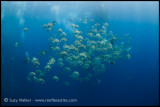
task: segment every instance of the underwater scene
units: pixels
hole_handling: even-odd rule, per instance
[[[158,106],[159,104],[159,1],[150,2],[152,1],[101,1],[1,1],[1,105],[7,106]]]

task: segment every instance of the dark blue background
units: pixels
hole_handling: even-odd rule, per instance
[[[159,20],[158,8],[159,2],[74,2],[27,2],[1,2],[1,39],[1,101],[2,105],[98,105],[117,106],[115,105],[126,106],[128,105],[133,106],[151,106],[159,104]],[[52,80],[52,76],[62,69],[57,68],[57,65],[54,65],[53,70],[46,75],[45,80],[46,81],[44,85],[38,85],[34,82],[30,83],[26,80],[28,73],[33,70],[33,65],[24,63],[25,53],[27,51],[30,57],[37,57],[40,61],[42,69],[49,59],[48,57],[54,54],[48,52],[45,57],[40,56],[38,55],[39,51],[48,49],[49,47],[48,39],[58,28],[62,28],[67,34],[67,39],[72,41],[73,38],[69,29],[67,26],[68,23],[64,21],[76,14],[79,17],[83,17],[82,12],[90,12],[92,17],[97,22],[102,23],[107,21],[109,24],[109,29],[113,31],[113,33],[119,35],[129,33],[132,39],[131,59],[127,60],[119,60],[113,65],[106,64],[106,72],[99,77],[102,83],[94,85],[90,82],[82,83],[72,81],[69,87],[64,86],[63,81],[68,79],[63,77],[58,83]],[[71,103],[16,103],[6,103],[2,100],[5,98],[29,98],[33,99],[38,98],[69,98],[77,99],[79,102]],[[57,24],[53,28],[52,32],[46,32],[42,27],[42,25],[52,21],[53,19],[57,19]],[[29,28],[28,32],[24,33],[25,38],[22,37],[23,29],[25,26]],[[26,22],[19,24],[20,18],[23,18]],[[16,49],[14,46],[15,42],[19,42],[19,45]],[[55,6],[60,6],[55,10],[51,8]],[[82,32],[86,29],[81,28]],[[20,14],[17,14],[19,10]],[[16,59],[12,59],[13,56]]]

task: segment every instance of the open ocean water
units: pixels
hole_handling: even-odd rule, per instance
[[[70,1],[66,2],[62,1],[50,1],[45,2],[41,1],[31,1],[27,2],[23,1],[1,1],[1,104],[10,106],[15,105],[37,105],[56,106],[68,105],[105,106],[159,106],[159,2],[157,1],[152,2],[138,1],[133,2],[127,1],[116,2],[106,1],[93,1],[95,2],[87,1]],[[73,60],[70,62],[65,61],[67,57],[63,57],[64,63],[63,67],[58,67],[58,60],[61,56],[59,52],[55,51],[50,51],[50,46],[58,45],[60,48],[60,53],[63,49],[63,46],[58,35],[61,35],[56,31],[60,28],[66,33],[67,45],[74,44],[75,39],[77,39],[73,33],[75,29],[77,29],[82,32],[79,36],[83,37],[82,43],[87,47],[87,36],[88,32],[97,22],[102,27],[106,22],[109,26],[105,29],[108,35],[111,30],[117,39],[114,44],[112,44],[113,48],[117,42],[118,51],[118,49],[122,49],[117,41],[121,39],[121,44],[128,42],[124,35],[129,33],[129,45],[125,46],[130,51],[126,53],[131,57],[127,59],[117,54],[118,59],[108,62],[98,63],[98,61],[86,70],[83,70],[83,64],[77,67],[73,67],[74,63],[70,64]],[[37,76],[28,78],[30,72],[33,72],[38,69],[45,73],[44,77],[40,80],[44,80],[45,82],[39,80]],[[100,53],[96,51],[92,52],[95,55],[91,55],[86,48],[86,54],[90,56],[89,60],[93,63],[96,56],[100,55],[104,55],[104,52]],[[44,68],[52,57],[56,61],[49,71],[46,72]],[[55,44],[47,39],[51,37],[56,38],[61,42],[59,44]],[[40,64],[38,67],[34,66],[33,57],[37,58]],[[92,74],[92,78],[86,79],[84,75],[89,73]],[[65,66],[70,67],[72,71],[63,71]],[[74,28],[70,27],[72,23],[80,27]],[[77,55],[85,50],[78,50],[75,54]],[[66,50],[69,55],[75,53],[69,50]],[[101,67],[97,69],[95,68],[100,65],[104,68],[101,73]],[[45,26],[49,23],[51,23],[51,29]],[[72,78],[71,76],[75,72],[74,76],[77,76],[78,71],[78,77]],[[111,40],[109,37],[107,43],[111,44]],[[28,64],[26,61],[27,56],[30,59]],[[80,62],[85,62],[87,59],[81,59]],[[57,76],[59,80],[56,80],[53,76]],[[42,56],[42,51],[47,53]],[[53,19],[57,24],[52,23]],[[101,29],[94,26],[97,30]],[[101,60],[105,60],[103,56]]]

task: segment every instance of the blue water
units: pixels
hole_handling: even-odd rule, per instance
[[[79,105],[124,106],[155,106],[159,105],[159,2],[93,2],[23,2],[11,2],[1,2],[1,104],[4,105]],[[34,82],[29,82],[26,80],[28,73],[33,70],[33,63],[26,64],[24,61],[27,52],[30,57],[37,57],[41,63],[42,67],[39,67],[42,69],[48,61],[48,57],[53,55],[53,53],[47,53],[44,57],[39,55],[38,53],[43,50],[47,50],[49,46],[48,38],[59,28],[61,28],[66,32],[68,41],[72,41],[73,38],[68,19],[75,16],[80,17],[84,17],[83,13],[87,13],[89,17],[95,19],[95,22],[101,23],[108,22],[110,31],[111,29],[115,34],[119,35],[128,33],[132,39],[132,48],[130,52],[131,58],[128,60],[119,60],[113,65],[106,64],[106,72],[99,76],[100,84],[92,84],[92,82],[88,82],[80,83],[72,81],[72,84],[68,87],[64,86],[63,81],[57,82],[53,81],[52,78],[54,72],[58,72],[60,69],[56,67],[56,65],[53,66],[53,72],[49,72],[46,76],[44,85],[39,85]],[[48,99],[52,98],[59,99],[63,98],[68,99],[77,99],[77,102],[71,103],[37,103],[33,101],[30,103],[18,103],[4,102],[4,98],[19,99],[19,98],[38,99]],[[58,22],[51,32],[46,32],[41,26],[50,22],[54,19]],[[87,26],[82,26],[81,30],[85,32]],[[24,27],[29,28],[28,32],[23,32]],[[19,42],[18,47],[15,47],[15,42]],[[61,78],[65,80],[66,78]]]

